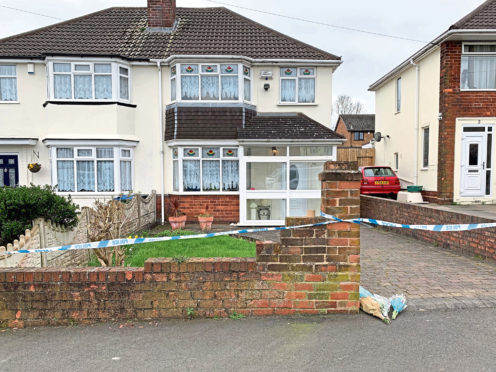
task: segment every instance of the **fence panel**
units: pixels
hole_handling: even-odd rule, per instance
[[[375,165],[375,149],[371,148],[372,149],[354,148],[339,148],[338,146],[337,153],[337,161],[358,162],[358,166],[370,166]]]

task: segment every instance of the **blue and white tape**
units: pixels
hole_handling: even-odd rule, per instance
[[[443,225],[413,225],[401,224],[366,218],[362,218],[343,220],[335,216],[329,215],[321,212],[321,216],[329,219],[327,221],[311,224],[292,226],[262,228],[246,229],[220,232],[212,233],[163,237],[141,238],[129,238],[100,241],[84,243],[29,250],[21,249],[22,250],[0,252],[0,255],[5,255],[35,253],[45,253],[57,251],[80,250],[112,247],[126,245],[178,240],[205,238],[220,236],[273,231],[277,231],[325,225],[341,222],[353,223],[357,224],[368,223],[374,225],[390,227],[440,232],[466,231],[496,227],[496,223],[463,224]]]
[[[374,225],[390,227],[401,228],[416,230],[421,230],[439,232],[467,231],[472,230],[489,228],[496,227],[496,223],[461,224],[441,225],[415,225],[401,224],[378,220],[374,219],[364,218],[360,218],[349,220],[342,220],[334,216],[326,214],[321,212],[321,216],[332,220],[336,222],[350,222],[358,224],[364,223],[368,223]]]
[[[100,241],[77,244],[68,245],[28,250],[22,249],[15,251],[10,251],[0,252],[0,255],[7,255],[23,253],[45,253],[57,251],[79,250],[114,247],[118,246],[136,244],[140,244],[156,242],[179,240],[203,238],[209,238],[217,236],[221,236],[272,231],[277,231],[302,228],[316,226],[322,226],[338,222],[330,220],[327,221],[311,224],[292,226],[261,228],[247,229],[219,232],[202,234],[186,235],[181,235],[165,237],[139,238],[126,238]]]

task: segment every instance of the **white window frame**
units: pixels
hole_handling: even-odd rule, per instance
[[[120,62],[105,60],[89,60],[83,59],[77,60],[73,59],[69,60],[63,59],[54,59],[47,62],[49,89],[49,100],[53,101],[72,102],[117,102],[130,103],[132,99],[131,92],[132,80],[132,76],[130,65]],[[75,91],[74,76],[77,75],[92,75],[92,98],[88,99],[78,99],[74,98]],[[109,99],[95,99],[95,75],[112,75],[112,97]],[[71,98],[55,98],[54,79],[54,74],[71,75]],[[128,85],[129,99],[124,99],[120,98],[120,67],[124,68],[128,70]],[[111,64],[111,73],[94,73],[94,64]],[[67,64],[71,65],[71,72],[54,72],[54,63]],[[76,71],[76,65],[90,65],[90,71]]]
[[[317,67],[305,66],[286,66],[280,68],[279,71],[280,78],[279,81],[279,105],[317,105],[317,98],[316,94],[317,90]],[[300,79],[314,79],[314,102],[299,102],[299,85]],[[295,101],[282,101],[282,80],[296,80],[295,89]],[[296,76],[285,76],[280,72],[284,69],[296,69]],[[313,69],[313,74],[309,75],[303,75],[300,71],[300,69]]]
[[[393,162],[394,170],[397,171],[399,170],[399,153],[397,152],[396,151],[393,155]]]
[[[403,78],[399,77],[395,80],[395,111],[396,113],[400,113],[401,111],[402,97],[402,79]]]
[[[252,80],[253,70],[250,66],[244,65],[241,66],[242,70],[242,74],[241,72],[242,78],[242,89],[239,90],[242,90],[243,100],[245,102],[253,102],[253,89]],[[250,99],[246,99],[244,89],[245,85],[245,79],[249,81],[248,83],[250,88]],[[246,76],[245,73],[245,69],[248,69],[248,73]]]
[[[427,169],[429,168],[429,164],[430,146],[430,128],[429,126],[426,126],[422,127],[422,169],[426,170]],[[425,157],[425,148],[426,150],[425,143],[425,131],[427,130],[429,131],[429,135],[427,143],[427,159]],[[425,164],[426,160],[427,160],[427,164]]]
[[[238,191],[223,191],[223,180],[222,163],[223,161],[236,160],[238,161],[238,170],[240,170],[240,149],[238,145],[209,145],[211,146],[194,144],[190,146],[186,145],[174,146],[171,150],[173,154],[176,148],[178,153],[177,159],[172,156],[172,162],[177,161],[178,171],[178,190],[173,192],[173,194],[196,195],[202,194],[203,195],[239,195],[239,190],[241,186],[241,182],[240,175],[238,175]],[[183,176],[183,160],[200,160],[200,191],[184,191]],[[220,189],[217,191],[203,191],[203,160],[212,161],[219,161],[220,169]],[[214,147],[219,148],[220,154],[219,158],[204,158],[202,152],[202,148],[212,148]],[[236,149],[238,153],[236,157],[227,157],[223,156],[224,149]],[[184,156],[184,149],[188,148],[196,149],[198,156],[192,157],[188,157]]]
[[[131,161],[131,182],[132,190],[134,190],[134,148],[109,145],[86,146],[58,145],[51,147],[52,186],[56,187],[58,182],[57,167],[57,162],[59,159],[57,157],[57,148],[71,148],[73,151],[73,158],[59,158],[63,161],[73,161],[74,165],[74,191],[57,191],[58,194],[63,195],[88,195],[92,196],[99,195],[116,195],[131,192],[127,190],[121,191],[120,166],[120,161]],[[95,191],[91,191],[77,192],[77,160],[90,160],[94,162],[94,169]],[[114,170],[114,191],[108,192],[102,192],[98,191],[97,164],[98,160],[113,160]],[[96,155],[97,148],[113,148],[113,158],[97,158]],[[92,150],[92,156],[78,156],[78,150]],[[122,150],[130,150],[130,157],[122,157]]]
[[[364,137],[364,132],[355,131],[354,133],[353,131],[353,140],[356,141],[364,141],[365,135]],[[357,138],[356,139],[357,133],[359,138]]]
[[[0,104],[6,104],[19,103],[19,92],[18,88],[17,69],[17,65],[15,64],[6,64],[2,63],[1,66],[13,66],[15,70],[15,75],[0,75],[0,78],[13,78],[15,79],[16,91],[16,100],[9,101],[5,100],[0,100]],[[1,98],[1,94],[0,96]]]
[[[171,102],[185,102],[220,103],[229,103],[244,102],[244,82],[243,65],[242,63],[216,62],[212,63],[196,62],[185,63],[181,62],[173,65],[171,67],[176,67],[176,75],[170,77],[170,84],[176,83],[176,99],[173,101],[171,96]],[[237,76],[232,74],[223,74],[220,66],[225,64],[233,66],[237,66],[238,70],[237,77],[238,77],[238,100],[223,100],[221,88],[222,86],[221,80],[222,76]],[[190,100],[182,99],[181,83],[182,75],[183,75],[181,67],[184,65],[198,65],[198,73],[184,74],[184,76],[198,76],[198,100]],[[215,100],[207,100],[201,98],[201,75],[215,75],[219,77],[219,86],[218,90],[219,98]],[[213,73],[201,72],[202,66],[217,66],[217,73]],[[251,91],[252,95],[253,97],[253,91]],[[247,66],[251,69],[251,66]],[[173,82],[174,78],[176,82]]]
[[[309,163],[316,162],[324,162],[337,159],[337,144],[308,144],[302,143],[293,145],[283,144],[276,144],[258,145],[261,147],[269,147],[286,148],[286,155],[278,156],[245,156],[245,147],[257,147],[256,144],[245,144],[241,147],[243,155],[240,160],[240,223],[246,225],[284,225],[285,220],[247,220],[247,214],[246,201],[250,199],[285,199],[286,205],[286,215],[289,216],[290,210],[290,203],[292,199],[321,199],[321,189],[313,190],[290,190],[290,167],[292,162],[305,162]],[[286,189],[282,190],[246,190],[246,175],[247,163],[276,163],[286,163]],[[314,156],[300,156],[290,155],[290,148],[293,146],[328,146],[332,147],[332,155]]]
[[[496,91],[496,87],[494,88],[484,88],[480,89],[474,88],[462,88],[461,79],[461,75],[462,71],[461,67],[462,61],[463,56],[486,56],[484,57],[493,56],[496,58],[496,52],[465,52],[465,46],[470,45],[496,45],[496,43],[492,42],[466,42],[462,44],[462,48],[460,60],[460,75],[459,79],[460,87],[460,91]]]

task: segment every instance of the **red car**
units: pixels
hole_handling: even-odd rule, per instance
[[[395,198],[400,190],[400,180],[391,168],[387,166],[367,166],[365,167],[360,167],[359,170],[362,174],[362,178],[360,192],[362,194],[379,194],[391,196]]]

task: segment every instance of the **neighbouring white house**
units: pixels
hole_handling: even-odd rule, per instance
[[[496,0],[489,0],[457,22],[441,35],[371,85],[369,90],[376,92],[376,133],[381,132],[381,141],[375,143],[377,164],[391,166],[396,170],[403,185],[422,185],[424,189],[424,199],[440,203],[496,203],[494,168],[494,133],[496,126]]]
[[[333,73],[341,63],[340,58],[277,32],[225,8],[176,8],[174,0],[148,0],[148,8],[111,8],[39,29],[0,40],[0,167],[3,171],[0,186],[47,184],[54,186],[61,195],[70,195],[79,205],[89,205],[96,199],[109,198],[130,192],[148,193],[157,189],[159,215],[172,194],[179,199],[182,211],[192,219],[207,209],[220,221],[252,225],[283,225],[285,217],[305,215],[309,209],[318,212],[320,201],[320,185],[317,177],[325,161],[336,159],[336,147],[345,140],[331,129]],[[28,169],[28,164],[42,165],[38,173]]]

